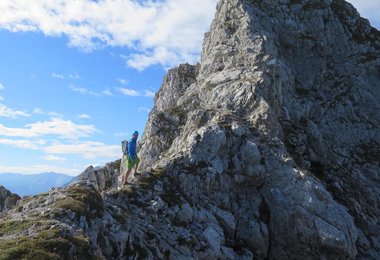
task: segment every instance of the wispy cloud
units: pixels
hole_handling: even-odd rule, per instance
[[[45,159],[49,158],[51,161],[57,159],[58,155],[77,155],[84,159],[107,159],[116,159],[120,157],[120,146],[116,145],[108,145],[101,142],[87,141],[79,141],[65,140],[65,142],[55,141],[49,141],[41,139],[37,140],[21,139],[16,140],[12,139],[0,138],[0,144],[19,148],[23,149],[36,150],[41,151],[47,154]]]
[[[81,94],[86,94],[98,97],[102,96],[101,95],[101,93],[95,92],[83,87],[77,87],[73,85],[70,85],[69,87],[72,91],[77,92]]]
[[[48,155],[43,158],[43,159],[47,161],[62,161],[60,162],[66,161],[66,158],[58,156],[52,155]]]
[[[72,79],[81,79],[81,77],[75,70],[74,73],[68,75],[69,78]]]
[[[119,92],[123,94],[123,95],[135,97],[142,95],[136,90],[125,88],[118,88]]]
[[[120,147],[117,145],[107,145],[101,142],[95,142],[89,141],[87,142],[81,142],[70,144],[57,143],[44,147],[44,150],[46,153],[58,155],[57,154],[63,155],[61,154],[75,154],[79,155],[85,159],[106,158],[110,158],[115,159],[120,157]]]
[[[113,96],[113,93],[107,88],[99,92],[93,91],[87,88],[82,87],[78,87],[72,84],[68,86],[72,91],[77,92],[83,95],[89,95],[97,97],[106,96]]]
[[[72,0],[67,1],[55,0],[23,1],[4,0],[0,2],[0,13],[5,14],[0,17],[0,28],[12,31],[24,31],[41,32],[49,36],[57,36],[66,35],[69,40],[69,45],[81,48],[87,52],[105,46],[115,46],[128,47],[132,53],[127,60],[127,65],[140,70],[152,65],[159,64],[165,67],[172,66],[182,62],[196,62],[199,58],[204,32],[206,32],[213,17],[217,0],[174,0],[152,1],[116,0],[93,1],[87,0],[78,1]]]
[[[129,82],[127,80],[120,78],[118,78],[117,81],[123,85],[125,85]]]
[[[31,117],[29,116],[31,115],[26,112],[18,110],[13,109],[1,103],[0,104],[0,117],[14,118],[21,117]],[[5,89],[4,85],[0,82],[0,91]],[[4,100],[2,96],[0,96],[0,101]]]
[[[56,136],[61,138],[70,139],[77,139],[83,137],[88,137],[95,133],[100,132],[92,125],[84,125],[76,124],[69,120],[65,120],[58,118],[53,118],[49,121],[44,121],[26,125],[24,128],[10,128],[0,124],[0,135],[11,137],[22,137],[27,138],[45,136]]]
[[[33,110],[33,114],[40,115],[47,115],[53,117],[58,117],[62,118],[65,116],[62,114],[58,113],[54,111],[51,111],[47,112],[43,110],[40,108],[34,108]]]
[[[102,94],[106,96],[113,96],[113,93],[109,90],[111,89],[107,88],[106,89],[102,91]]]
[[[51,75],[51,77],[59,79],[65,79],[65,76],[64,75],[53,72]]]
[[[63,79],[61,80],[66,79],[75,79],[73,80],[81,79],[81,77],[75,70],[74,72],[67,75],[66,75],[59,73],[53,72],[51,75],[52,78]]]
[[[37,150],[41,147],[40,146],[45,144],[47,142],[43,140],[32,141],[30,140],[22,140],[4,139],[0,139],[0,144],[2,144],[16,147],[24,149],[30,149]]]
[[[81,114],[77,116],[79,117],[77,118],[82,119],[89,119],[92,117],[87,114]]]
[[[155,93],[153,91],[149,90],[144,90],[143,93],[139,91],[133,89],[125,88],[117,88],[118,91],[124,95],[134,97],[140,97],[138,96],[146,97],[154,97],[155,95]]]
[[[23,111],[15,110],[11,108],[6,106],[6,105],[0,103],[0,117],[14,118],[21,117],[30,117],[30,114],[27,113]]]
[[[44,111],[42,109],[38,108],[34,108],[33,111],[34,114],[44,114]]]

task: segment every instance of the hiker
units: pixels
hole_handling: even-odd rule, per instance
[[[136,150],[138,135],[139,135],[138,131],[135,131],[132,136],[132,139],[128,141],[127,151],[126,155],[127,163],[127,170],[125,174],[126,175],[123,175],[122,183],[125,185],[128,183],[127,180],[133,168],[135,167],[134,175],[135,174],[136,176],[137,172],[137,169],[140,162],[140,160],[137,156]]]

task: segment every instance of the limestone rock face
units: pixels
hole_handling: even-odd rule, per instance
[[[79,182],[85,182],[92,185],[99,192],[118,186],[119,182],[120,170],[119,172],[121,161],[119,160],[113,163],[109,163],[104,167],[97,167],[89,166],[85,171],[75,178],[75,179],[70,185],[76,184]]]
[[[132,185],[116,190],[117,166],[86,170],[81,180],[66,189],[56,190],[19,203],[19,209],[12,210],[7,214],[15,219],[33,219],[37,210],[47,216],[49,229],[58,230],[71,249],[66,252],[49,252],[71,258],[94,256],[109,259],[380,259],[380,161],[380,33],[369,25],[351,5],[342,0],[280,0],[220,0],[210,32],[205,35],[201,62],[197,65],[182,65],[168,72],[158,93],[140,144],[139,156],[142,161],[138,176],[131,176]],[[4,237],[12,239],[41,232],[39,226],[30,226],[28,234],[6,231]],[[0,227],[5,226],[9,218],[0,219]],[[0,242],[0,252],[9,253]],[[86,239],[80,246],[76,242],[81,237]]]
[[[0,185],[0,213],[5,211],[9,210],[15,206],[18,200],[20,200],[20,197],[16,194],[11,193],[11,192],[4,187]]]
[[[278,259],[295,258],[354,258],[360,256],[378,258],[380,233],[379,187],[380,116],[380,33],[361,18],[355,9],[344,1],[255,1],[225,0],[219,2],[216,17],[205,39],[200,67],[194,67],[196,81],[183,90],[183,84],[177,83],[179,87],[172,90],[173,96],[162,98],[158,94],[156,104],[170,99],[170,105],[166,110],[152,111],[147,127],[152,127],[151,121],[164,114],[165,120],[155,120],[154,133],[147,131],[143,138],[141,155],[145,169],[165,166],[175,177],[186,197],[194,204],[212,211],[227,237],[235,229],[217,214],[222,209],[233,216],[238,224],[231,242],[224,242],[223,246],[230,245],[233,249],[238,245],[252,253],[253,257]],[[154,158],[145,155],[152,150],[149,143],[165,140]],[[206,231],[209,237],[217,233],[213,228]],[[178,97],[177,91],[182,91],[182,96]],[[175,73],[183,73],[178,68]]]

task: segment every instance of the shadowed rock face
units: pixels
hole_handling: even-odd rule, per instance
[[[140,145],[141,175],[131,178],[132,184],[119,191],[112,189],[116,183],[118,165],[109,165],[102,169],[87,169],[81,181],[66,189],[56,190],[28,201],[20,201],[18,210],[8,213],[14,217],[27,216],[33,219],[33,212],[44,210],[50,217],[46,226],[59,231],[71,246],[68,257],[94,255],[110,259],[146,258],[197,259],[380,259],[379,159],[380,151],[380,33],[369,25],[350,4],[339,0],[279,1],[221,0],[210,31],[206,33],[200,65],[182,65],[169,71],[158,94]],[[82,247],[75,244],[79,234],[88,239]],[[6,233],[6,237],[13,238],[18,234]],[[0,220],[0,227],[6,225],[6,220]],[[100,173],[111,178],[99,178]]]
[[[0,185],[0,213],[9,210],[15,206],[18,200],[20,200],[20,197],[16,194],[14,194],[9,191],[4,187]]]

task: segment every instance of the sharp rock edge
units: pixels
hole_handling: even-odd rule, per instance
[[[79,257],[116,259],[380,259],[380,169],[380,33],[349,4],[342,0],[287,0],[275,1],[221,0],[217,6],[217,12],[209,33],[205,35],[201,61],[198,65],[182,65],[169,71],[155,99],[155,103],[140,144],[141,174],[132,178],[132,184],[120,190],[116,189],[119,169],[124,170],[125,158],[102,168],[89,168],[69,187],[22,200],[0,220],[0,253],[5,256],[26,255],[32,250],[66,258]],[[51,243],[62,243],[67,250],[52,250],[38,239],[48,235]],[[32,239],[28,242],[20,239],[23,235]]]

